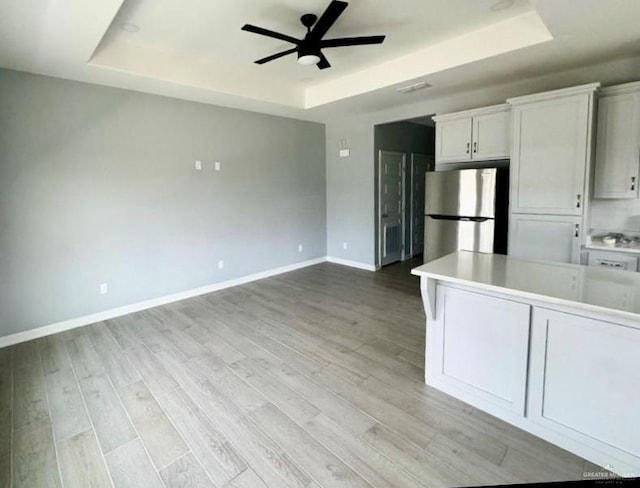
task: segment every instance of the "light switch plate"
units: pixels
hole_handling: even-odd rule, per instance
[[[214,164],[214,167],[215,171],[220,171],[221,167],[221,166],[220,162],[216,161]]]
[[[339,157],[344,158],[349,157],[350,155],[350,149],[340,149],[339,152]]]
[[[198,160],[196,161],[195,162],[195,168],[196,170],[201,171],[202,169],[202,162]]]

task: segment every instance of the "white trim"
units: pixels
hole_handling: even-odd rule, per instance
[[[574,95],[585,94],[592,94],[600,89],[600,82],[596,82],[587,84],[565,88],[538,93],[507,99],[507,103],[514,105],[518,105],[532,103],[566,97]]]
[[[332,257],[327,257],[326,260],[331,263],[352,267],[369,271],[377,271],[381,267],[377,266],[344,259]]]
[[[476,116],[492,114],[494,113],[509,112],[512,108],[510,104],[504,102],[504,104],[482,107],[456,112],[441,114],[432,117],[432,121],[439,122],[464,118],[468,118]]]
[[[244,284],[328,261],[326,256],[317,258],[265,271],[237,278],[152,299],[80,317],[67,320],[44,326],[0,337],[0,348],[39,338],[61,332],[140,311],[197,296],[232,287]]]

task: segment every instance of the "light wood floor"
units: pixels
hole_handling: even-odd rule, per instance
[[[584,471],[599,470],[583,460],[428,387],[423,384],[424,318],[416,279],[409,275],[410,263],[392,266],[376,274],[326,263],[257,282],[108,321],[0,350],[0,487],[113,486],[211,486],[232,488],[289,487],[432,487],[581,479]]]

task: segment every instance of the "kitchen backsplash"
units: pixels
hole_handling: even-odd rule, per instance
[[[591,228],[634,231],[640,232],[640,200],[631,199],[607,200],[601,199],[591,201]]]

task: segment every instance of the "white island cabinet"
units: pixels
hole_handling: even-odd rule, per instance
[[[624,476],[640,476],[640,300],[633,299],[640,291],[640,274],[629,272],[460,251],[414,269],[412,273],[419,276],[427,318],[426,329],[425,378],[426,383],[597,464]]]

